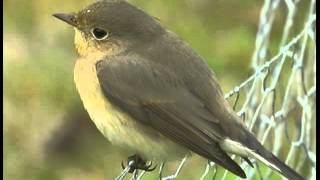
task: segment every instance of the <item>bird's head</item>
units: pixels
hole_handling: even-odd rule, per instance
[[[152,17],[123,0],[103,0],[95,3],[82,10],[77,13],[59,13],[53,14],[53,16],[75,27],[75,43],[78,53],[83,56],[87,55],[92,52],[98,51],[107,52],[114,52],[112,54],[126,50],[127,48],[135,46],[141,43],[149,42],[163,32],[163,29],[159,23]]]

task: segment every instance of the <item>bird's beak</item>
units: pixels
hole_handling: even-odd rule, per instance
[[[53,16],[71,25],[75,27],[77,26],[76,18],[74,14],[59,13],[55,13],[54,15],[53,13]]]

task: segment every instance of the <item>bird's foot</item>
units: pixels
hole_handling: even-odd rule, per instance
[[[139,156],[140,155],[134,154],[136,155],[129,156],[127,160],[127,166],[129,167],[129,171],[127,172],[132,173],[136,170],[137,170],[152,171],[158,166],[156,164],[153,168],[152,166],[152,162],[149,163],[151,164],[146,164],[148,163]],[[125,168],[125,167],[122,161],[121,165],[124,170]]]

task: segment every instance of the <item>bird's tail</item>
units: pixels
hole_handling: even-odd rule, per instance
[[[273,154],[265,148],[263,146],[256,138],[252,133],[245,128],[245,125],[239,123],[238,126],[232,127],[233,131],[231,133],[232,136],[223,140],[220,144],[221,148],[228,152],[236,154],[242,157],[250,157],[258,160],[266,165],[272,169],[278,172],[288,179],[291,180],[304,180],[305,178],[298,174],[295,170],[291,168],[279,159]],[[239,116],[234,115],[233,117],[239,119],[236,121],[240,122]]]
[[[256,148],[256,151],[251,151],[251,156],[256,159],[260,161],[269,167],[273,169],[281,174],[290,180],[303,180],[305,179],[294,170],[287,165],[270,152],[267,150],[259,143],[260,148]]]

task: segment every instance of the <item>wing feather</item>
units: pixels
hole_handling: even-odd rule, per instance
[[[103,60],[97,63],[97,75],[102,89],[107,99],[127,113],[139,122],[150,126],[172,140],[213,161],[241,177],[245,177],[245,173],[220,147],[218,143],[224,136],[224,132],[220,126],[219,119],[212,114],[204,100],[195,95],[188,87],[184,77],[179,76],[173,71],[169,70],[166,66],[133,56],[123,56],[115,58]]]

